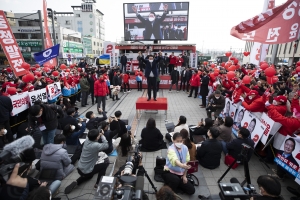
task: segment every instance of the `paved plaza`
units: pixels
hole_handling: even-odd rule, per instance
[[[146,95],[146,90],[138,91],[135,89],[129,93],[118,95],[121,96],[119,101],[113,101],[110,99],[107,100],[106,110],[108,111],[107,116],[113,115],[116,110],[121,110],[123,114],[121,118],[129,120],[129,124],[134,126],[132,130],[136,135],[136,139],[140,140],[140,135],[142,130],[145,126],[148,119],[152,116],[156,121],[156,125],[164,136],[167,132],[165,125],[165,111],[158,111],[158,113],[146,113],[143,110],[139,120],[136,119],[135,114],[136,114],[135,105],[137,98]],[[160,90],[158,97],[167,97],[168,101],[168,106],[167,121],[176,124],[180,115],[186,116],[188,125],[196,125],[201,118],[206,118],[206,114],[205,109],[199,107],[201,100],[197,98],[188,98],[186,93],[182,91],[169,93],[168,90]],[[196,174],[200,183],[196,188],[195,195],[189,196],[178,194],[184,199],[188,199],[192,200],[197,199],[199,194],[204,195],[210,195],[210,199],[220,199],[218,195],[219,191],[217,181],[228,167],[224,163],[224,155],[222,155],[221,165],[216,169],[212,170],[206,169],[200,166],[199,170]],[[56,196],[64,199],[93,199],[96,190],[93,187],[96,181],[97,175],[94,175],[93,179],[77,187],[66,197],[63,193],[66,186],[79,177],[76,169],[70,175],[63,180],[60,189],[60,193]],[[163,183],[154,182],[154,170],[156,156],[166,156],[166,149],[154,152],[148,153],[143,153],[143,162],[144,166],[155,186],[158,190],[162,187]],[[254,184],[258,192],[259,192],[256,181],[259,176],[273,172],[260,162],[258,157],[253,155],[249,163],[250,173],[252,184]],[[240,166],[234,170],[230,170],[223,180],[223,182],[229,182],[230,178],[235,177],[242,183],[244,175],[244,170],[243,166]],[[289,200],[292,195],[286,190],[286,186],[299,187],[291,178],[287,178],[283,181],[281,181],[282,189],[281,193],[286,200]],[[81,108],[79,110],[80,114],[84,116],[87,111],[94,111],[96,114],[96,105],[92,106],[90,97],[89,99],[89,107]],[[145,178],[144,190],[153,191],[149,181]],[[106,172],[107,175],[111,174],[112,165],[110,165]],[[156,199],[154,195],[149,194],[149,200]],[[110,161],[113,162],[117,157],[110,157]],[[268,165],[272,168],[276,168],[276,165]]]

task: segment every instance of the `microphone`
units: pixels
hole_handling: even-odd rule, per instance
[[[24,151],[30,148],[34,145],[34,140],[32,136],[27,135],[20,138],[9,144],[5,145],[3,150],[11,153],[13,155],[11,156],[16,156],[23,152]]]
[[[135,188],[135,199],[140,200],[142,199],[142,193],[144,185],[144,177],[142,176],[137,176],[137,178]]]

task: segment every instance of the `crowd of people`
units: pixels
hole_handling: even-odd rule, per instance
[[[128,157],[137,144],[133,134],[121,119],[122,111],[116,111],[113,118],[107,116],[106,101],[109,96],[113,100],[119,100],[118,91],[130,92],[129,80],[131,75],[121,67],[101,67],[89,71],[83,64],[83,59],[76,68],[74,65],[57,69],[45,66],[42,68],[37,65],[30,68],[29,72],[34,74],[34,79],[30,81],[14,77],[9,67],[4,70],[0,76],[2,87],[0,99],[0,148],[13,141],[15,132],[18,138],[30,134],[35,140],[35,149],[27,153],[36,156],[28,158],[31,163],[36,157],[41,160],[33,166],[37,170],[54,174],[53,179],[47,188],[41,181],[31,181],[30,173],[31,167],[22,170],[22,177],[18,177],[20,165],[16,165],[10,178],[4,185],[8,190],[15,186],[19,189],[19,195],[24,199],[34,199],[37,194],[47,196],[54,196],[62,180],[74,170],[77,162],[79,178],[66,187],[64,193],[69,194],[73,189],[98,174],[94,188],[98,187],[99,179],[104,175],[110,163],[108,157],[115,149],[118,155],[114,174],[121,174]],[[284,136],[296,134],[300,124],[300,114],[298,72],[297,66],[290,67],[284,66],[268,66],[264,69],[246,65],[240,66],[231,62],[207,65],[202,65],[197,68],[190,68],[184,54],[177,57],[173,54],[168,57],[160,52],[153,55],[147,55],[139,54],[139,68],[135,73],[138,89],[141,90],[143,77],[147,79],[149,102],[153,90],[153,100],[157,100],[157,84],[160,74],[169,73],[171,82],[170,91],[175,83],[177,91],[183,90],[188,93],[188,97],[201,98],[202,102],[200,106],[207,114],[207,118],[203,119],[194,127],[189,126],[186,116],[180,116],[173,132],[166,134],[165,141],[162,133],[156,126],[155,120],[150,118],[141,133],[140,149],[146,153],[168,148],[165,167],[161,176],[168,187],[163,187],[162,191],[170,192],[170,197],[173,193],[183,192],[190,195],[195,193],[195,188],[187,178],[187,172],[190,167],[189,162],[198,160],[199,164],[204,167],[213,170],[220,166],[222,152],[228,157],[239,160],[238,165],[249,161],[253,153],[251,148],[247,158],[241,159],[240,154],[243,142],[254,149],[254,143],[250,137],[251,133],[251,126],[244,128],[237,124],[238,130],[237,139],[232,137],[232,129],[234,122],[232,116],[219,117],[225,106],[225,99],[228,98],[259,117],[263,111],[272,119],[282,125],[278,133]],[[48,105],[37,100],[28,110],[28,120],[20,125],[20,131],[12,131],[10,121],[13,106],[9,96],[26,91],[40,90],[55,82],[60,82],[62,90],[77,87],[77,92],[67,97],[63,94]],[[259,184],[263,189],[264,195],[279,198],[280,190],[274,191],[268,187],[268,182],[277,182],[283,179],[286,171],[277,164],[277,173],[258,179]],[[80,102],[82,107],[86,107],[89,96],[93,104],[97,103],[97,114],[89,110],[85,116],[86,120],[79,118],[78,108],[76,103]],[[267,146],[266,151],[266,161],[273,162],[272,146]],[[296,144],[293,138],[285,142],[294,149]],[[8,199],[10,194],[2,189],[1,193]],[[139,171],[143,174],[142,163],[139,164]],[[72,157],[69,156],[70,147],[73,147]],[[158,199],[165,194],[159,191]],[[58,70],[59,74],[53,75],[54,71]],[[96,114],[104,115],[98,118]],[[167,148],[166,141],[170,144]],[[272,79],[276,75],[278,79]],[[85,139],[83,143],[79,139]]]

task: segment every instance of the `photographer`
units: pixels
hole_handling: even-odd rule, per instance
[[[250,198],[250,200],[282,200],[284,199],[280,196],[281,190],[281,185],[279,181],[274,177],[272,177],[267,175],[263,175],[258,177],[257,182],[260,192],[261,196],[255,196]]]
[[[207,111],[207,116],[208,118],[212,118],[211,113],[214,112],[214,117],[217,118],[220,114],[223,109],[224,109],[225,105],[225,99],[224,97],[219,90],[216,90],[215,92],[208,97],[208,104],[206,109]]]
[[[140,151],[138,155],[139,161],[137,168],[138,166],[138,171],[136,174],[133,172],[136,172],[136,169],[130,168],[126,168],[127,166],[127,164],[124,165],[119,168],[117,172],[114,176],[116,177],[121,176],[121,177],[124,176],[143,177],[141,178],[144,179],[145,171],[145,170],[142,163],[142,159],[143,157],[141,152]],[[121,182],[118,186],[117,188],[121,188],[128,185],[131,187],[132,187],[132,183],[122,183],[122,178],[119,178],[119,182]],[[142,198],[143,200],[147,200],[149,199],[143,189],[142,191]],[[136,160],[133,160],[137,158],[132,157],[132,163],[135,163]],[[136,185],[135,182],[134,185]]]
[[[94,111],[88,111],[86,114],[86,118],[90,119],[89,120],[86,124],[86,128],[89,130],[95,129],[99,129],[98,128],[100,124],[100,122],[105,121],[107,118],[105,111],[104,113],[99,107],[99,112],[102,112],[103,113],[103,117],[96,117],[94,113],[92,112]]]
[[[99,131],[98,129],[89,130],[88,137],[84,143],[81,156],[78,165],[78,169],[77,169],[80,176],[77,180],[72,182],[69,186],[66,187],[64,192],[65,194],[69,194],[75,187],[92,178],[94,174],[98,174],[98,176],[95,184],[94,187],[96,189],[100,180],[101,176],[104,176],[107,168],[109,164],[109,162],[108,158],[106,154],[102,152],[103,156],[98,159],[98,153],[101,151],[106,150],[109,146],[104,134],[103,130]],[[101,137],[103,143],[98,143],[98,141]]]

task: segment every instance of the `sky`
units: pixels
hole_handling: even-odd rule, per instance
[[[230,35],[231,28],[241,22],[257,15],[263,11],[264,0],[190,0],[189,12],[188,39],[187,41],[166,41],[161,43],[171,43],[196,44],[197,50],[207,49],[214,50],[223,50],[228,51],[231,49],[237,51],[243,50],[246,43]],[[134,1],[130,0],[97,0],[97,8],[104,14],[105,28],[105,40],[115,42],[123,37],[124,24],[123,19],[123,3],[160,2],[153,0],[138,0]],[[34,12],[38,10],[42,10],[42,0],[0,0],[0,9],[19,13],[27,13]],[[71,5],[81,5],[82,0],[47,0],[48,7],[58,12],[71,12],[72,10]],[[283,4],[287,0],[275,0],[275,5],[277,6]],[[176,2],[173,0],[164,0],[164,2]]]

